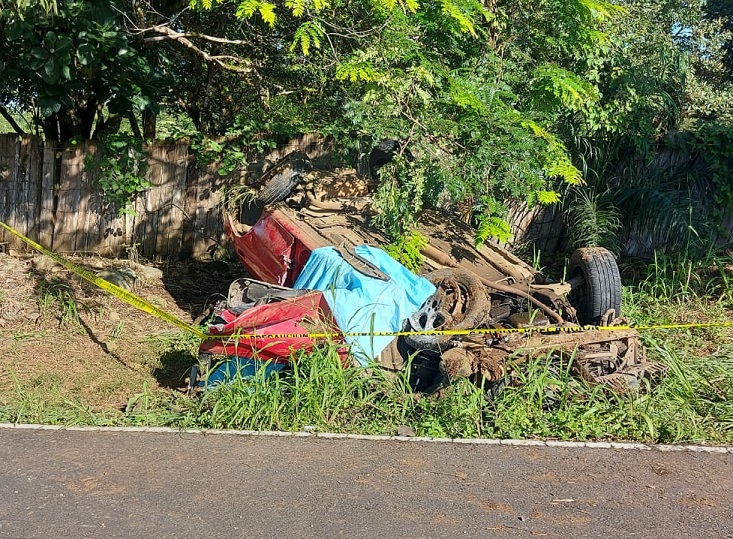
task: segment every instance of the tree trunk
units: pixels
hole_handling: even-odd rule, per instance
[[[52,140],[60,144],[63,144],[72,138],[76,134],[75,127],[66,107],[62,106],[60,110],[51,116],[43,118],[43,129],[46,140]]]
[[[157,120],[157,116],[153,111],[148,108],[143,110],[143,136],[146,141],[154,141],[156,137]]]
[[[121,125],[122,117],[117,114],[111,114],[105,119],[102,112],[98,110],[98,117],[96,126],[92,137],[94,140],[98,140],[106,135],[118,133]]]
[[[97,109],[96,104],[96,98],[93,96],[86,96],[80,99],[75,98],[73,103],[74,107],[71,109],[64,105],[53,115],[43,119],[43,128],[44,134],[47,140],[52,140],[57,142],[63,144],[75,137],[84,140],[88,140],[91,136]]]
[[[130,111],[128,114],[128,119],[130,123],[131,129],[135,137],[142,140],[142,134],[140,130],[138,122],[134,112]]]

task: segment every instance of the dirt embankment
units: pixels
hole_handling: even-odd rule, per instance
[[[189,367],[195,360],[195,342],[176,328],[113,297],[40,255],[13,252],[0,255],[0,405],[16,398],[20,388],[42,392],[52,398],[70,398],[78,400],[95,410],[120,409],[146,385],[153,392],[176,391],[184,386]],[[143,266],[124,261],[76,257],[73,261],[95,272],[107,269],[126,268],[132,291],[164,310],[188,322],[192,321],[215,294],[226,293],[229,283],[244,273],[239,267],[232,268],[221,262],[197,263],[171,263]]]

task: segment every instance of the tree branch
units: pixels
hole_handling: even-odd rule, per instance
[[[145,29],[138,30],[143,33],[148,32],[155,32],[162,35],[158,37],[145,38],[145,41],[149,41],[167,39],[167,38],[176,40],[182,38],[193,37],[202,39],[206,41],[218,43],[240,45],[245,45],[249,42],[242,40],[234,40],[200,33],[182,32],[175,31],[165,24],[161,24]]]
[[[25,134],[25,132],[12,117],[4,105],[0,105],[0,114],[10,125],[14,129],[17,134],[21,135]]]
[[[193,51],[208,61],[213,62],[230,71],[247,72],[251,71],[251,68],[239,65],[236,63],[244,63],[249,61],[233,55],[211,55],[194,44],[187,37],[196,37],[216,43],[232,44],[237,45],[247,44],[247,42],[242,40],[233,40],[200,34],[177,32],[165,25],[157,25],[146,29],[140,29],[139,32],[154,32],[161,35],[144,38],[145,42],[159,41],[169,39],[180,43]],[[231,59],[232,63],[224,61]]]

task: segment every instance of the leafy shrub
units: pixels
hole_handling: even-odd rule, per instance
[[[129,134],[118,133],[105,136],[100,142],[98,155],[96,159],[89,155],[85,160],[85,167],[87,171],[96,169],[98,173],[97,183],[102,191],[103,198],[109,206],[117,210],[119,215],[135,214],[131,206],[137,196],[145,192],[152,185],[145,175],[148,169],[147,159],[148,155],[140,140]]]

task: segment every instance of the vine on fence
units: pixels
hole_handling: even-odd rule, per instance
[[[104,200],[110,207],[116,209],[120,216],[135,213],[132,204],[137,196],[143,193],[151,187],[151,183],[145,176],[148,169],[147,159],[148,154],[141,141],[130,134],[118,133],[105,136],[99,143],[99,151],[96,158],[90,155],[85,158],[85,167],[87,171],[97,169],[99,174],[97,184],[101,189]]]

